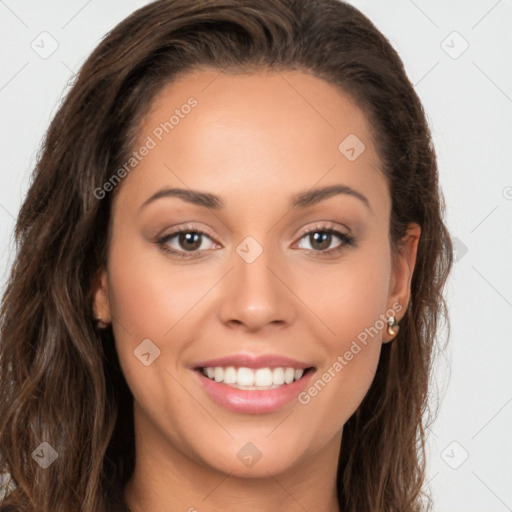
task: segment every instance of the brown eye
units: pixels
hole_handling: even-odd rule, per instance
[[[160,238],[157,243],[163,250],[177,256],[199,255],[203,250],[212,249],[216,244],[207,234],[199,230],[187,229],[181,229]]]
[[[334,229],[329,228],[317,227],[303,234],[298,243],[298,247],[313,252],[323,255],[333,255],[338,252],[343,250],[346,246],[350,246],[354,245],[354,238],[350,235],[342,233]]]
[[[201,246],[202,238],[202,234],[195,232],[191,232],[187,233],[180,233],[178,236],[178,243],[181,248],[187,251],[193,251],[197,249]]]
[[[313,233],[309,234],[309,241],[311,246],[315,249],[321,250],[325,250],[329,248],[331,244],[332,238],[332,234],[327,232],[318,231]]]

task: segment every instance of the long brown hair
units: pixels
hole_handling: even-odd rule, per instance
[[[300,70],[326,80],[348,94],[369,118],[392,200],[390,238],[394,251],[409,222],[417,222],[422,230],[411,288],[411,299],[396,340],[383,346],[375,380],[359,408],[344,426],[338,470],[338,499],[343,512],[419,511],[425,474],[425,424],[429,421],[427,396],[437,329],[446,312],[442,291],[452,263],[452,246],[443,219],[443,201],[439,190],[436,158],[424,112],[396,51],[374,25],[354,7],[336,0],[158,0],[134,12],[107,35],[84,64],[74,84],[49,127],[28,193],[19,213],[15,230],[17,253],[3,298],[0,330],[0,470],[11,478],[1,510],[56,512],[89,511],[128,511],[122,491],[134,468],[134,437],[131,394],[119,367],[111,329],[96,330],[93,320],[91,283],[106,263],[112,199],[119,187],[99,200],[94,192],[109,180],[130,154],[142,118],[157,93],[181,73],[204,66],[232,73],[264,70]],[[42,442],[48,442],[59,456],[47,469],[41,468],[32,455]]]

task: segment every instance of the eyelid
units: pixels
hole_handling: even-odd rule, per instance
[[[160,235],[156,238],[160,239],[169,237],[174,236],[183,232],[196,232],[206,236],[216,243],[222,245],[217,241],[208,228],[204,228],[193,224],[184,224],[177,227],[173,227],[169,233]]]
[[[336,223],[332,221],[328,221],[324,222],[320,221],[310,225],[302,228],[297,236],[299,240],[304,236],[318,230],[318,231],[325,230],[333,230],[338,231],[341,229],[337,227],[342,225],[345,230],[343,233],[344,235],[351,236],[351,230],[346,226],[342,224]]]
[[[173,256],[182,257],[189,259],[201,257],[208,250],[192,251],[187,251],[175,249],[169,246],[169,241],[182,233],[195,232],[211,240],[214,245],[222,246],[208,231],[208,229],[199,228],[199,227],[192,224],[184,224],[186,225],[181,225],[175,228],[168,233],[157,236],[155,242],[160,249]]]

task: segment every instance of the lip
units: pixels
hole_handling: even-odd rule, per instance
[[[297,369],[304,369],[312,367],[313,365],[295,360],[287,357],[273,354],[268,354],[257,356],[245,353],[240,353],[220,358],[199,362],[193,365],[195,370],[207,367],[226,367],[231,366],[239,368],[240,367],[244,367],[254,369],[262,368],[291,367]]]
[[[309,366],[300,379],[289,384],[284,384],[276,388],[265,390],[241,390],[230,386],[210,379],[202,373],[200,369],[193,370],[207,394],[218,404],[229,410],[240,413],[253,414],[261,414],[274,412],[280,409],[295,399],[306,387],[311,378],[316,372],[315,368]]]

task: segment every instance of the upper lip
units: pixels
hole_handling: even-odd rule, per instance
[[[245,367],[254,369],[261,368],[291,367],[295,369],[304,369],[312,367],[313,365],[279,355],[272,354],[268,354],[256,356],[240,353],[242,354],[235,354],[215,359],[207,360],[198,362],[194,366],[195,369],[210,367],[227,367],[231,366],[236,367]]]

